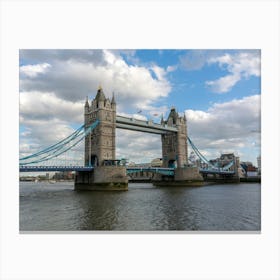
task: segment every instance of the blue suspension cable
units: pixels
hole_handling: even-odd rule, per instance
[[[187,138],[191,146],[196,154],[202,161],[211,166],[214,167],[214,165],[213,165],[202,155],[198,149],[194,144],[188,136]]]
[[[74,136],[75,133],[71,134],[71,139],[66,138],[59,142],[60,143],[61,143],[55,151],[49,154],[48,154],[42,158],[37,159],[30,162],[21,163],[20,165],[25,165],[34,163],[38,163],[40,162],[49,160],[60,155],[69,150],[83,140],[92,130],[96,128],[96,127],[99,123],[99,120],[97,120],[82,132],[80,135],[76,135]],[[73,143],[70,147],[66,147],[64,146],[74,139],[74,142],[77,138],[78,139],[77,141]],[[29,159],[36,156],[31,155],[28,159]],[[67,141],[63,143],[63,141],[65,141],[65,139],[68,139],[69,140]],[[58,143],[57,144],[50,146],[52,147],[56,146]],[[40,153],[39,152],[35,154],[37,155]],[[65,148],[61,151],[59,151],[63,148]],[[53,149],[49,149],[50,152]],[[44,149],[47,150],[48,150],[48,148]]]
[[[66,143],[67,143],[68,139],[70,139],[70,142],[77,134],[81,133],[80,132],[84,127],[84,125],[83,125],[75,131],[73,133],[67,137],[63,139],[57,143],[46,148],[34,154],[21,158],[19,159],[21,160],[25,160],[48,152],[52,150],[57,148],[57,147]]]
[[[197,156],[207,164],[213,168],[215,169],[220,167],[218,167],[216,166],[211,163],[205,158],[194,144],[190,139],[188,136],[187,138],[190,144]],[[220,169],[224,171],[230,168],[234,163],[234,161],[231,161],[231,162],[222,168],[220,168]]]

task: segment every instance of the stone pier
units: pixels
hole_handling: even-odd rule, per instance
[[[96,168],[92,171],[83,171],[77,172],[75,179],[75,190],[88,190],[119,191],[123,191],[128,190],[128,179],[126,173],[126,168],[123,166],[101,166]]]
[[[186,186],[184,187],[193,186],[201,186],[205,183],[204,182],[203,178],[199,172],[199,169],[196,167],[186,167],[182,168],[176,168],[174,172],[174,177],[160,175],[156,176],[154,181],[153,182],[154,185],[159,186]]]

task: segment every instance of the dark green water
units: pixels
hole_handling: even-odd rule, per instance
[[[259,231],[261,227],[261,184],[239,184],[217,185],[198,187],[156,187],[151,184],[129,184],[129,191],[123,192],[75,192],[73,183],[34,183],[20,182],[20,210],[19,214],[21,231],[83,231],[87,230],[98,231],[169,231],[173,230],[180,231],[247,231]]]

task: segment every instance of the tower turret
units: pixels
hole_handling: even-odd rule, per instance
[[[174,133],[175,132],[169,132],[163,135],[162,136],[163,167],[183,167],[187,165],[187,140],[186,117],[180,117],[176,111],[174,107],[172,107],[166,122],[164,122],[162,118],[161,123],[167,123],[168,126],[174,126],[178,128],[178,132]]]
[[[86,96],[86,99],[84,107],[86,109],[87,108],[88,110],[89,107],[88,96]]]
[[[162,113],[161,120],[161,125],[164,125],[165,123],[163,118],[163,114]]]
[[[99,86],[95,99],[97,101],[105,101],[106,98],[102,88],[103,87]]]
[[[85,154],[85,164],[98,165],[103,165],[105,161],[111,160],[115,160],[115,141],[116,119],[116,104],[112,105],[110,99],[105,97],[105,95],[101,87],[98,87],[97,93],[87,114],[85,112],[85,123],[89,125],[99,119],[99,124],[96,128],[91,134],[86,137]]]
[[[87,95],[84,107],[84,123],[87,124],[89,119],[89,106],[88,97]]]
[[[175,107],[172,107],[167,120],[168,124],[169,125],[173,125],[177,124],[178,117],[179,117],[177,112],[176,111]]]
[[[116,106],[115,95],[113,91],[112,95],[111,104],[113,110],[116,111]]]
[[[115,95],[113,91],[112,96],[111,104],[112,102],[112,104],[116,104],[115,99]]]

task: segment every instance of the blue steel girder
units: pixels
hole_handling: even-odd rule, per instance
[[[158,168],[148,167],[144,168],[138,167],[127,167],[127,174],[130,174],[143,171],[144,172],[149,172],[156,173],[169,176],[173,176],[174,174],[174,168]]]
[[[20,166],[19,171],[20,172],[35,172],[52,171],[91,171],[95,168],[92,167],[84,166]]]
[[[227,175],[231,175],[235,174],[235,171],[228,171],[220,169],[221,170],[217,169],[219,170],[215,169],[206,169],[200,168],[199,171],[200,173],[207,174],[214,174]]]

